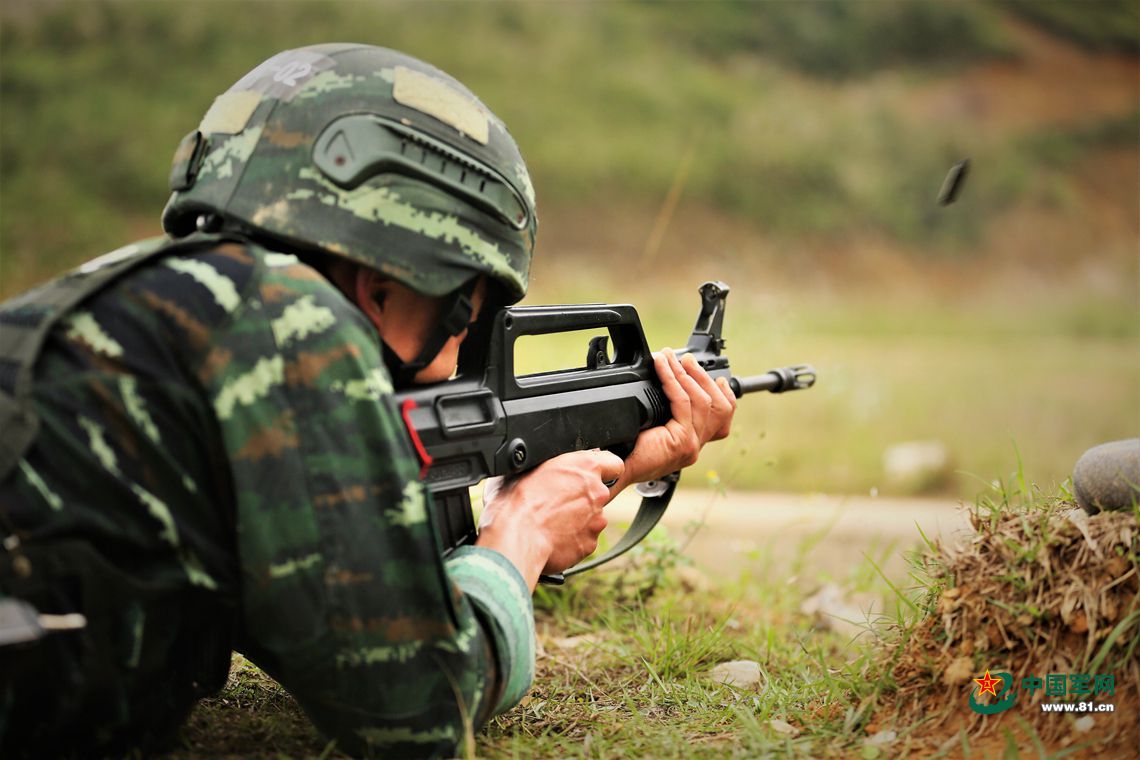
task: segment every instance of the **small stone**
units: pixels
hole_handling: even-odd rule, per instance
[[[1074,729],[1081,733],[1085,733],[1091,730],[1094,726],[1094,718],[1088,714],[1074,721]]]
[[[800,609],[801,613],[812,617],[817,627],[844,635],[854,637],[866,631],[868,619],[879,605],[878,599],[864,594],[857,600],[849,599],[840,587],[829,582],[801,604]]]
[[[770,719],[770,727],[778,733],[793,737],[799,734],[798,729],[786,722],[780,719]]]
[[[897,738],[897,732],[889,729],[884,731],[880,731],[872,735],[865,738],[863,743],[867,746],[884,746],[894,742]]]
[[[952,472],[950,456],[944,444],[938,440],[902,442],[888,447],[883,453],[883,465],[886,479],[897,487],[901,487],[911,492],[920,492],[932,489],[944,483]]]
[[[972,658],[968,657],[959,657],[953,660],[943,673],[941,681],[944,685],[953,686],[965,683],[974,676],[974,668]]]
[[[1074,495],[1079,505],[1090,514],[1095,514],[1101,510],[1128,510],[1140,498],[1140,490],[1134,484],[1140,483],[1140,437],[1098,445],[1086,451],[1075,464],[1072,478]]]
[[[712,669],[710,673],[711,678],[716,682],[742,689],[753,689],[760,685],[764,678],[759,663],[747,660],[732,661],[719,664]]]

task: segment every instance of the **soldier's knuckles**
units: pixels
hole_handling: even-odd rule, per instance
[[[701,442],[698,436],[695,434],[688,439],[684,452],[685,466],[691,466],[697,459],[701,445]]]
[[[592,481],[589,487],[588,496],[593,507],[598,508],[604,504],[609,495],[609,490],[601,479],[599,478]]]

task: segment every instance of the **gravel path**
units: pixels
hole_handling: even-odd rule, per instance
[[[739,573],[745,570],[779,570],[803,551],[813,571],[825,570],[833,576],[843,577],[868,554],[877,561],[890,546],[889,558],[879,565],[892,577],[904,577],[907,567],[901,553],[922,544],[918,525],[928,538],[958,542],[971,532],[962,503],[945,499],[850,496],[814,494],[732,493],[721,495],[708,490],[678,490],[662,522],[678,539],[690,522],[704,518],[704,523],[685,550],[699,568],[711,574]],[[638,499],[630,490],[608,507],[605,514],[612,524],[629,523],[636,511]],[[606,531],[611,541],[617,539],[617,530],[612,528]]]

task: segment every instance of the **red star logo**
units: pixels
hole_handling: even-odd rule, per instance
[[[996,697],[997,695],[997,686],[1002,683],[1002,679],[998,678],[992,678],[987,668],[984,677],[972,679],[979,686],[977,694],[979,697],[988,693]]]

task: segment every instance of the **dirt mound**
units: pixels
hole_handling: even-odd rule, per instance
[[[909,748],[919,752],[942,751],[951,756],[1000,753],[1005,746],[1042,749],[1081,748],[1086,755],[1133,756],[1140,695],[1140,514],[1107,513],[1090,517],[1066,500],[1046,504],[978,508],[970,517],[977,535],[969,544],[954,550],[937,544],[923,561],[933,581],[928,616],[905,636],[888,663],[897,691],[885,696],[896,712],[889,717],[881,711],[870,731],[892,723]]]
[[[1137,107],[1137,57],[1122,53],[1086,50],[1024,22],[1009,19],[1004,28],[1014,41],[1018,53],[1016,57],[987,62],[964,71],[961,76],[924,88],[912,95],[911,112],[925,121],[933,119],[968,119],[971,126],[996,133],[1022,132],[1047,124],[1060,126],[1071,125],[1113,114],[1127,113]]]

